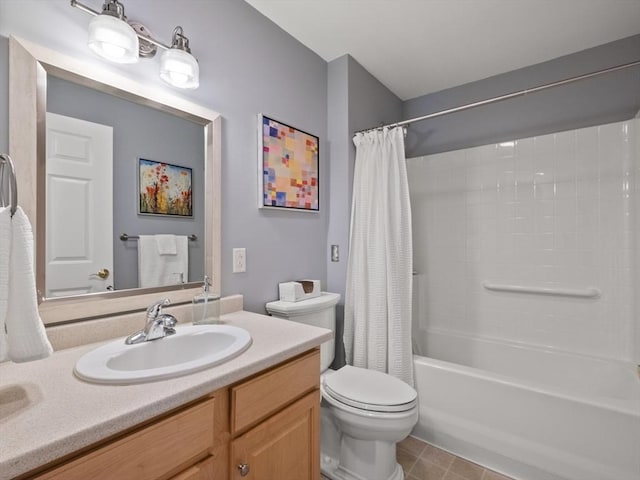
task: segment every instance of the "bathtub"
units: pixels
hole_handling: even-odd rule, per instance
[[[519,480],[640,480],[640,381],[634,365],[612,362],[593,357],[575,355],[432,330],[420,333],[416,343],[428,357],[414,355],[416,385],[420,404],[420,417],[412,435],[453,453]]]

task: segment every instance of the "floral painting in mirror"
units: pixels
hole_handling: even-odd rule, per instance
[[[157,161],[139,158],[138,168],[139,172],[139,214],[156,215],[165,215],[183,217],[193,217],[192,192],[192,169],[190,168]]]

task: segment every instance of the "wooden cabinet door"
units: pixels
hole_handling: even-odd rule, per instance
[[[231,448],[231,476],[235,480],[319,480],[320,476],[319,428],[320,396],[319,390],[315,390],[233,441]],[[246,464],[244,476],[239,467]]]

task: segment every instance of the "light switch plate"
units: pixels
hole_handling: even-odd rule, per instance
[[[339,262],[339,245],[335,244],[332,244],[330,250],[331,254],[330,252],[331,261],[334,262]]]

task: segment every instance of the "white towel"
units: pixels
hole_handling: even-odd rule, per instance
[[[0,302],[6,304],[6,314],[5,318],[7,357],[15,362],[24,362],[44,358],[50,355],[54,351],[46,335],[45,328],[39,315],[33,265],[33,235],[31,225],[24,211],[19,206],[12,219],[9,212],[3,210],[0,215],[3,219],[1,222],[3,251],[1,265],[6,261],[5,250],[9,249],[8,276],[3,265],[0,269],[4,271],[0,276],[0,292],[7,290],[6,302]],[[9,217],[9,228],[6,228],[6,217]],[[5,354],[0,351],[0,359]],[[0,293],[0,298],[5,295]]]
[[[1,207],[0,210],[0,362],[8,360],[8,349],[6,329],[6,318],[8,302],[9,288],[9,265],[11,237],[11,219],[9,207]]]
[[[177,243],[175,235],[155,235],[156,243],[159,255],[177,255]]]
[[[143,288],[178,284],[183,283],[188,281],[188,240],[187,236],[175,236],[176,246],[176,255],[160,255],[156,236],[152,235],[140,235],[138,243],[138,269],[139,287]]]

